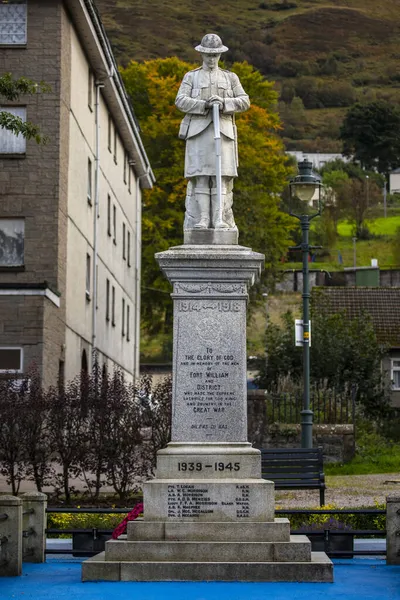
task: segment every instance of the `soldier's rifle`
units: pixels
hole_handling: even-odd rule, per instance
[[[220,118],[220,106],[217,102],[213,104],[213,113],[214,135],[215,144],[216,164],[216,183],[217,197],[218,220],[221,224],[222,220],[222,177],[221,173],[222,169],[221,148]]]

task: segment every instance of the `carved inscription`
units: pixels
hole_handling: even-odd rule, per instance
[[[231,517],[241,519],[250,517],[250,486],[245,484],[239,484],[227,490],[222,499],[220,491],[216,488],[211,488],[205,483],[199,484],[172,484],[168,485],[167,511],[169,518],[198,518],[202,515],[208,515],[213,514],[219,511],[230,514]]]
[[[205,435],[205,439],[217,436],[217,433],[226,430],[229,426],[229,419],[225,418],[234,404],[238,401],[237,394],[230,384],[233,376],[239,365],[237,358],[234,353],[226,354],[217,354],[211,346],[206,346],[203,354],[185,354],[180,366],[187,369],[188,384],[183,391],[183,401],[192,417],[189,427],[192,432],[201,430]],[[212,334],[210,329],[209,334],[211,340]],[[197,418],[201,414],[201,419]]]
[[[246,313],[245,300],[232,299],[194,298],[192,299],[175,299],[175,326],[177,334],[177,345],[175,353],[174,376],[174,391],[172,441],[247,441],[246,371],[244,338]]]
[[[240,302],[233,300],[199,300],[178,300],[177,304],[178,312],[199,312],[203,310],[209,310],[217,312],[240,312]]]

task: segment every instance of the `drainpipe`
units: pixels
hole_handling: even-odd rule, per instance
[[[93,292],[92,315],[92,365],[95,366],[97,347],[97,310],[98,288],[97,268],[98,260],[98,227],[99,205],[99,181],[100,159],[100,118],[99,114],[100,98],[100,89],[104,87],[104,84],[96,81],[95,86],[95,183],[95,197],[93,219],[93,268],[92,272]]]
[[[135,223],[135,307],[134,358],[134,362],[133,377],[134,381],[139,377],[140,363],[139,364],[140,348],[140,319],[141,297],[141,288],[140,284],[141,276],[141,234],[142,208],[140,182],[141,179],[147,177],[150,170],[148,166],[146,174],[137,177],[136,182],[136,200]]]

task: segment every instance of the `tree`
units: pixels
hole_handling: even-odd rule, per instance
[[[367,315],[363,315],[358,318],[349,319],[344,312],[337,314],[325,314],[320,312],[312,315],[312,342],[310,350],[310,372],[311,382],[317,386],[328,386],[340,391],[351,385],[357,390],[357,400],[366,416],[378,417],[386,412],[389,406],[389,397],[381,369],[381,361],[384,355],[384,349],[378,343],[371,322]],[[283,317],[283,326],[268,323],[266,334],[266,360],[260,371],[258,382],[260,386],[270,389],[274,387],[282,377],[288,377],[295,383],[302,382],[302,350],[294,345],[294,317],[289,311]]]
[[[340,137],[343,143],[343,155],[352,156],[366,169],[376,169],[387,176],[392,169],[400,165],[400,108],[386,101],[381,100],[363,104],[357,103],[348,110],[340,131]]]
[[[22,96],[30,95],[31,96],[41,92],[46,92],[50,91],[50,87],[43,82],[37,83],[30,79],[23,77],[18,79],[14,79],[11,73],[7,73],[0,77],[0,102],[3,98],[8,101],[17,101]],[[0,127],[12,132],[16,135],[21,135],[27,139],[34,139],[38,144],[46,142],[46,137],[41,134],[39,126],[31,123],[23,121],[20,117],[14,115],[4,110],[0,110]]]
[[[172,58],[146,61],[143,65],[133,61],[121,72],[141,127],[142,138],[157,180],[153,190],[144,194],[142,270],[143,284],[142,316],[146,328],[151,331],[170,331],[172,323],[171,301],[169,295],[169,285],[162,275],[154,258],[154,253],[182,243],[182,235],[186,182],[183,177],[184,145],[177,137],[180,122],[183,116],[174,106],[175,97],[184,74],[197,66]],[[267,276],[272,274],[290,242],[290,232],[293,227],[291,219],[279,210],[279,195],[286,183],[290,170],[283,152],[283,146],[277,135],[281,125],[276,110],[277,94],[273,88],[273,84],[265,80],[262,75],[247,63],[235,63],[231,69],[238,74],[253,103],[250,110],[237,117],[240,159],[239,177],[235,183],[234,204],[235,217],[240,233],[240,240],[243,245],[249,244],[256,250],[266,254]]]

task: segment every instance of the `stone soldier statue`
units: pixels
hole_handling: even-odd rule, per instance
[[[221,38],[215,34],[207,34],[195,49],[202,55],[203,63],[201,67],[187,73],[182,82],[175,101],[177,108],[186,114],[181,124],[179,138],[186,140],[185,169],[185,177],[189,179],[186,200],[186,211],[184,229],[236,229],[232,210],[233,178],[237,176],[238,157],[236,128],[234,117],[235,113],[248,110],[250,103],[249,98],[243,89],[237,75],[232,72],[218,68],[218,63],[221,54],[229,49],[222,44]],[[221,150],[221,182],[222,217],[217,205],[216,174],[216,156],[213,121],[213,103],[218,103],[220,114]]]

